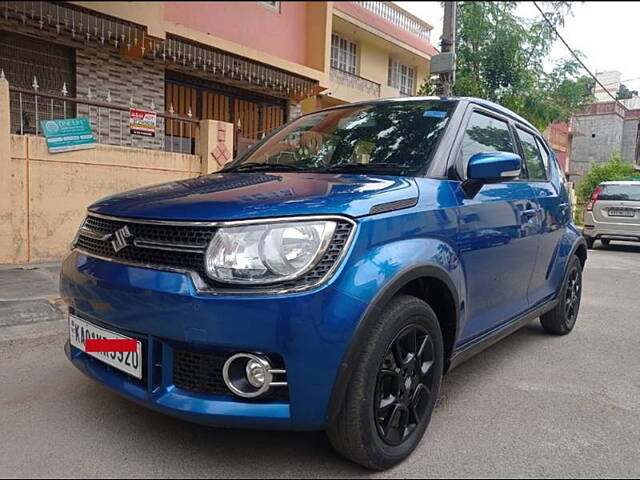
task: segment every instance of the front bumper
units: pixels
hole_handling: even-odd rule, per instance
[[[139,381],[106,365],[69,345],[65,347],[68,357],[75,366],[89,376],[130,399],[156,410],[192,421],[219,426],[312,430],[323,429],[338,368],[351,339],[354,330],[366,307],[365,303],[328,285],[309,292],[281,295],[206,295],[197,293],[188,275],[124,265],[72,252],[63,263],[61,274],[61,294],[75,314],[99,325],[139,339],[143,342],[143,380]],[[257,352],[280,356],[287,371],[288,399],[251,401],[228,395],[209,395],[180,389],[173,383],[173,354],[177,349],[230,355],[237,352]]]

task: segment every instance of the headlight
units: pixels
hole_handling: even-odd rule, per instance
[[[321,220],[225,227],[219,228],[208,247],[205,258],[205,270],[212,279],[222,282],[240,284],[264,284],[280,282],[299,277],[311,269],[324,254],[332,238],[336,225],[335,221]]]

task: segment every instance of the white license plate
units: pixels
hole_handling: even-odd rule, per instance
[[[139,379],[142,379],[142,350],[140,341],[116,333],[97,326],[73,315],[69,314],[69,327],[70,343],[75,347],[93,357],[113,367]],[[85,347],[85,339],[101,339],[136,340],[137,347],[135,352],[86,352]]]
[[[634,217],[636,213],[632,210],[611,209],[610,209],[609,210],[608,212],[609,216],[628,217]]]

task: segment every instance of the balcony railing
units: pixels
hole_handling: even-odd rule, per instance
[[[348,72],[332,67],[330,73],[330,79],[335,82],[363,92],[376,98],[380,98],[380,84]]]
[[[430,32],[432,27],[391,2],[383,1],[357,1],[356,3],[361,6],[381,17],[387,21],[403,29],[412,33],[422,39],[430,43]]]

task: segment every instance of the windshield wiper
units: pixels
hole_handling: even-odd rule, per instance
[[[226,168],[221,170],[221,172],[245,171],[258,170],[288,171],[295,171],[304,170],[301,168],[293,165],[258,162],[248,162],[234,167]]]
[[[330,166],[323,170],[326,172],[336,172],[343,171],[347,172],[354,171],[372,172],[379,171],[392,171],[396,172],[400,170],[411,168],[411,166],[406,164],[400,164],[385,162],[379,162],[381,163],[358,164],[338,164]]]

